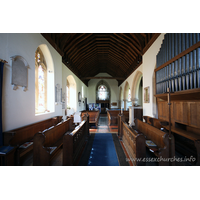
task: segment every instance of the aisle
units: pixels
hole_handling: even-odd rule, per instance
[[[91,133],[95,133],[89,158],[88,161],[88,166],[119,166],[118,158],[116,152],[115,146],[113,140],[113,138],[108,125],[108,120],[107,115],[100,115],[99,122],[99,126],[89,130]]]
[[[94,125],[90,127],[90,133],[118,133],[118,126],[108,126],[108,119],[107,114],[101,114],[99,118],[99,124],[97,128],[95,125]]]
[[[119,164],[116,152],[115,147],[111,133],[96,133],[94,139],[90,155],[88,162],[88,166],[119,166]]]
[[[117,135],[118,131],[118,130],[117,126],[109,127],[108,124],[108,120],[107,115],[101,114],[99,120],[99,122],[98,127],[92,126],[94,127],[90,127],[90,137],[78,165],[81,166],[129,166],[129,162],[126,161],[126,157],[119,140]]]

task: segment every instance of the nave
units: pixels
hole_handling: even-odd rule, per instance
[[[81,154],[74,166],[133,166],[129,154],[127,153],[125,145],[123,143],[119,138],[117,134],[118,132],[118,126],[108,126],[108,118],[106,114],[100,114],[98,125],[98,127],[90,126],[90,137],[86,144],[82,150]],[[63,148],[61,148],[58,153],[52,161],[51,166],[63,166]],[[30,152],[22,162],[22,166],[33,166],[33,152]],[[155,158],[155,155],[146,148],[146,158]],[[175,162],[175,166],[186,166],[191,164],[185,162]],[[156,162],[146,162],[146,166],[157,166],[160,165]],[[176,158],[184,157],[177,152],[176,152]]]
[[[81,154],[79,159],[78,160],[75,165],[82,166],[129,166],[129,162],[126,161],[126,156],[121,145],[119,140],[117,136],[118,129],[117,126],[108,126],[108,119],[106,114],[101,114],[99,120],[98,127],[94,126],[90,126],[90,137]],[[61,148],[56,157],[52,160],[51,165],[52,166],[61,166],[63,165],[62,160],[63,153],[63,149]],[[31,152],[22,162],[23,167],[24,166],[33,166],[33,153]]]

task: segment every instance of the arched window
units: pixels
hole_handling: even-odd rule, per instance
[[[67,109],[71,107],[69,106],[70,104],[70,91],[69,82],[67,79],[66,93],[66,101]]]
[[[107,100],[108,98],[108,94],[107,87],[104,85],[100,85],[98,88],[98,100]]]
[[[35,113],[37,114],[41,113],[45,113],[47,110],[47,69],[45,60],[43,55],[39,47],[36,51],[35,56]]]
[[[69,75],[66,80],[66,112],[68,116],[72,114],[74,114],[75,111],[76,113],[77,107],[77,95],[78,95],[76,87],[76,83],[74,77],[71,75]],[[69,111],[70,110],[72,111]]]

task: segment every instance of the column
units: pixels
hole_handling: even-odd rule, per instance
[[[138,99],[137,98],[133,98],[133,100],[131,97],[132,106],[129,107],[129,126],[135,126],[134,119],[134,105],[138,105],[137,104]]]
[[[124,110],[126,110],[127,103],[127,99],[123,99],[124,103]]]
[[[134,119],[134,106],[130,106],[129,109],[129,126],[135,126]]]
[[[118,100],[118,109],[121,109],[121,100]]]

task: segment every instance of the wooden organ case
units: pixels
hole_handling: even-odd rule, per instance
[[[174,136],[175,140],[175,150],[187,158],[194,157],[192,165],[200,165],[200,33],[171,33],[165,35],[164,39],[159,52],[157,55],[157,66],[155,70],[156,84],[155,82],[156,92],[155,97],[157,98],[158,118],[167,121],[171,120],[171,132]],[[167,88],[169,88],[171,93],[171,105],[168,104]],[[162,126],[167,130],[169,130],[169,126]],[[171,110],[171,114],[169,117],[169,105]]]

